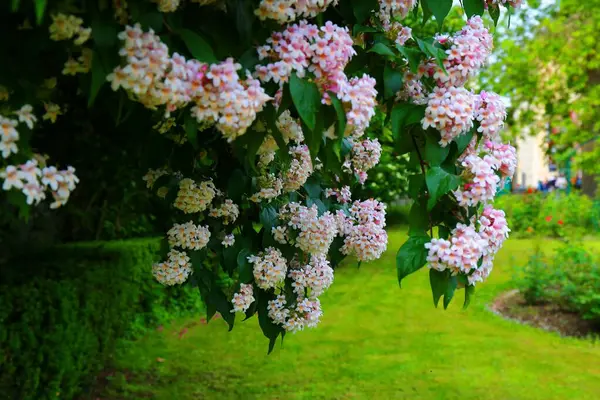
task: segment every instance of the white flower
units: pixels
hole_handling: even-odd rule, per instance
[[[0,173],[0,177],[5,179],[2,187],[6,192],[12,188],[21,189],[23,188],[23,182],[22,182],[17,169],[15,166],[7,166],[5,170]]]
[[[14,112],[18,117],[19,122],[25,123],[28,127],[29,129],[33,129],[34,124],[37,120],[37,118],[33,113],[33,108],[31,105],[27,104],[22,106],[20,110]]]
[[[57,191],[59,183],[64,181],[64,177],[58,173],[57,169],[53,166],[47,167],[42,170],[42,180],[41,180],[44,185],[49,186],[52,190]]]

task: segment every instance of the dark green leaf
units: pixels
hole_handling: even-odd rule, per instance
[[[198,124],[197,119],[188,112],[187,112],[184,119],[184,126],[186,134],[188,140],[195,150],[198,150],[199,146],[198,141]]]
[[[296,76],[296,74],[291,74],[289,87],[292,100],[295,107],[303,121],[311,131],[315,130],[317,122],[317,117],[321,101],[321,97],[318,88],[314,83]]]
[[[226,321],[229,327],[229,332],[233,329],[235,318],[235,313],[231,313],[232,305],[225,294],[222,290],[217,284],[215,275],[213,278],[211,289],[209,295],[209,302],[213,304],[218,312],[220,313],[222,318]]]
[[[376,10],[380,7],[377,0],[351,0],[352,7],[357,23],[360,24],[362,23],[370,17],[374,10]]]
[[[145,31],[149,29],[153,29],[156,33],[160,33],[162,31],[163,23],[163,14],[158,11],[154,11],[141,15],[137,21],[139,22],[143,30]]]
[[[322,189],[319,180],[315,179],[309,178],[305,184],[304,187],[309,197],[310,198],[315,199],[319,199],[321,194]]]
[[[431,18],[432,14],[432,13],[428,5],[428,1],[430,0],[421,0],[421,5],[423,13],[423,18],[422,25],[424,26],[427,21]]]
[[[396,257],[396,262],[399,285],[401,285],[401,281],[407,276],[417,271],[425,265],[428,252],[424,245],[430,241],[429,236],[411,236],[402,246],[399,250]]]
[[[427,232],[429,228],[429,217],[427,209],[425,202],[415,201],[411,207],[408,220],[409,222],[409,236],[426,236]]]
[[[425,185],[425,180],[423,174],[415,174],[417,175],[412,175],[408,177],[409,183],[408,194],[412,199],[416,201],[419,197],[423,188]]]
[[[441,27],[445,18],[448,14],[452,6],[453,0],[427,0],[427,5],[432,13],[435,17],[438,24]]]
[[[337,135],[340,143],[343,140],[345,133],[347,123],[346,114],[344,110],[343,106],[341,102],[334,93],[330,92],[329,93],[332,105],[335,109],[337,118],[336,122],[337,126]]]
[[[429,194],[429,198],[427,207],[430,211],[437,203],[438,199],[447,193],[457,188],[460,184],[460,177],[450,174],[441,168],[439,167],[432,167],[427,171],[426,178],[426,182]]]
[[[386,45],[380,42],[377,42],[372,48],[367,51],[370,52],[379,54],[383,56],[396,57],[396,55],[392,49]]]
[[[436,47],[431,43],[417,38],[416,40],[420,48],[424,53],[430,57],[435,59],[437,64],[441,69],[445,71],[445,67],[442,61],[447,58],[447,54],[443,49]]]
[[[449,277],[445,293],[444,294],[444,299],[443,301],[444,307],[446,310],[451,301],[453,297],[458,284],[458,280],[456,275],[454,275]]]
[[[445,294],[448,283],[449,276],[448,276],[447,272],[443,272],[436,270],[432,268],[429,272],[430,284],[432,292],[434,305],[437,307],[439,302],[439,299]]]
[[[484,12],[485,9],[484,4],[484,0],[463,0],[463,4],[466,14],[468,18],[472,17],[474,15],[478,15],[482,16]]]
[[[455,141],[458,147],[458,154],[461,155],[468,146],[473,138],[474,132],[474,128],[470,130],[470,131],[455,138]]]
[[[229,179],[227,186],[227,193],[229,197],[236,203],[240,203],[243,195],[246,191],[248,179],[241,169],[234,170]]]
[[[11,7],[11,11],[13,12],[17,12],[19,8],[20,4],[20,0],[12,0]]]
[[[438,236],[443,239],[448,239],[448,238],[450,235],[450,231],[447,227],[443,226],[439,226],[438,229]]]
[[[194,58],[200,61],[208,63],[213,63],[217,61],[212,48],[204,38],[197,33],[188,29],[182,29],[177,33],[179,33],[186,46]]]
[[[448,146],[442,147],[439,143],[439,135],[437,132],[433,132],[429,131],[426,135],[426,141],[425,145],[424,158],[430,166],[437,166],[441,165],[449,154],[450,147]]]
[[[252,282],[254,278],[253,271],[253,264],[248,261],[248,257],[252,255],[250,249],[245,248],[240,250],[237,257],[237,261],[239,277],[242,283],[248,283]]]
[[[98,52],[94,51],[93,53],[91,71],[91,85],[88,102],[88,107],[92,107],[97,96],[101,88],[105,84],[108,73]]]
[[[262,225],[270,232],[272,227],[276,224],[278,218],[278,214],[276,209],[272,204],[267,204],[262,206],[259,217]]]
[[[355,36],[360,33],[372,33],[377,32],[379,31],[375,28],[370,26],[366,26],[358,24],[353,27],[353,36]]]
[[[422,59],[423,59],[424,54],[420,51],[414,48],[407,47],[396,45],[396,47],[399,51],[406,59],[409,65],[410,69],[412,73],[417,73]]]
[[[488,7],[488,11],[491,17],[494,22],[494,24],[496,27],[500,16],[500,7],[497,5],[493,6]]]
[[[35,0],[35,8],[36,22],[39,26],[42,23],[44,16],[47,4],[47,0]],[[13,6],[14,8],[14,4],[13,2]]]
[[[284,331],[281,327],[273,323],[271,319],[268,315],[268,301],[275,299],[273,291],[265,292],[261,290],[255,295],[258,296],[257,303],[257,308],[259,324],[263,333],[269,340],[269,346],[268,355],[272,352],[277,336]]]
[[[466,309],[469,305],[471,301],[471,297],[472,297],[475,291],[475,286],[469,285],[465,287],[465,298],[463,306],[463,309]]]
[[[113,21],[109,21],[102,19],[94,19],[91,24],[92,30],[92,37],[96,45],[100,47],[111,47],[115,45],[117,41],[117,25]]]
[[[395,69],[387,62],[384,69],[384,98],[389,98],[394,97],[399,90],[401,90],[403,82],[403,74],[400,70]]]

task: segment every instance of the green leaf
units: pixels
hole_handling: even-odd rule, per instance
[[[377,0],[351,0],[352,9],[358,24],[361,24],[370,17],[374,10],[378,9],[379,5]]]
[[[268,301],[275,299],[273,291],[265,292],[261,290],[256,292],[257,300],[257,308],[259,324],[263,333],[269,340],[269,347],[268,354],[270,354],[274,348],[275,342],[279,334],[283,332],[283,329],[279,326],[273,323],[271,319],[268,315]]]
[[[408,193],[411,198],[416,201],[419,197],[423,188],[425,185],[425,180],[423,174],[417,174],[409,176],[408,180],[409,182]]]
[[[91,24],[92,30],[92,37],[95,44],[99,47],[111,47],[115,45],[117,41],[117,26],[112,20],[108,21],[105,19],[94,19]]]
[[[496,6],[492,6],[488,7],[488,11],[493,21],[496,27],[500,16],[500,8],[497,4]]]
[[[88,102],[88,107],[91,108],[101,88],[105,84],[108,73],[105,67],[98,51],[94,51],[93,53],[91,71],[91,85]]]
[[[394,97],[397,92],[402,89],[403,79],[403,74],[400,70],[395,69],[387,62],[384,68],[384,98],[389,98]]]
[[[455,138],[455,141],[458,147],[458,154],[460,155],[463,153],[470,143],[472,139],[474,134],[475,128],[474,128],[470,130],[470,131]]]
[[[184,126],[186,134],[188,140],[195,150],[199,150],[198,135],[198,124],[197,119],[188,112],[185,116],[184,121]]]
[[[425,265],[428,252],[424,245],[430,241],[429,236],[411,236],[402,246],[399,250],[396,257],[396,262],[399,285],[401,285],[401,281],[407,276],[417,271]]]
[[[11,11],[13,12],[17,12],[19,9],[20,4],[20,0],[12,0],[11,7]]]
[[[241,169],[237,169],[232,172],[227,185],[227,191],[228,197],[236,203],[240,203],[244,194],[245,194],[248,182],[248,178]]]
[[[353,36],[355,36],[360,33],[372,33],[377,32],[379,31],[375,28],[374,27],[357,24],[353,27]]]
[[[471,297],[472,297],[475,291],[475,286],[469,285],[465,287],[465,298],[463,306],[463,309],[466,309],[469,305],[471,301]]]
[[[438,307],[439,299],[445,294],[448,283],[448,276],[447,272],[444,272],[433,269],[430,269],[429,274],[431,290],[432,290],[433,300],[435,307]]]
[[[321,192],[322,190],[320,182],[317,179],[309,178],[305,184],[304,183],[304,188],[308,194],[309,198],[316,199],[320,199]]]
[[[41,25],[43,21],[44,16],[47,4],[47,0],[35,0],[35,9],[36,21],[37,25]],[[13,6],[14,8],[14,4],[13,2]]]
[[[318,111],[321,103],[321,98],[317,85],[305,79],[299,78],[296,74],[292,74],[290,78],[289,88],[293,103],[301,118],[308,128],[312,131],[316,129]]]
[[[215,306],[216,310],[220,313],[222,318],[226,321],[229,327],[229,332],[233,329],[235,318],[235,313],[231,313],[232,305],[225,294],[222,290],[218,285],[216,281],[216,276],[214,276],[212,282],[211,289],[209,295],[209,301]]]
[[[278,213],[276,209],[273,205],[267,204],[261,208],[259,218],[262,225],[270,232],[272,227],[276,224],[278,217]]]
[[[242,283],[250,283],[254,280],[253,268],[253,264],[249,262],[247,258],[252,255],[250,249],[245,248],[241,249],[237,256],[237,261],[239,277]]]
[[[391,48],[380,42],[377,42],[372,48],[368,50],[368,52],[375,53],[385,56],[394,57],[396,57],[396,55],[392,50]]]
[[[439,26],[441,27],[445,18],[448,14],[452,6],[453,0],[427,0],[427,5],[432,13],[435,17],[437,21]]]
[[[186,46],[194,58],[200,61],[208,63],[213,63],[218,62],[211,47],[202,36],[195,32],[188,29],[182,29],[178,32]]]
[[[459,176],[450,174],[441,168],[439,167],[431,167],[426,174],[426,183],[429,193],[429,197],[427,207],[430,211],[435,206],[437,202],[442,196],[451,191],[456,189],[460,184],[461,181]]]
[[[463,4],[466,14],[468,18],[472,17],[474,15],[478,15],[482,16],[484,12],[485,9],[484,4],[484,0],[463,0]]]
[[[443,301],[444,307],[446,310],[451,301],[453,297],[458,284],[458,280],[456,275],[454,275],[449,277],[445,293],[444,294],[444,299]]]
[[[341,102],[333,92],[329,92],[330,99],[333,106],[335,110],[337,118],[336,120],[337,130],[337,134],[340,144],[344,137],[347,123],[346,114],[344,110],[343,106]]]
[[[137,21],[139,22],[143,30],[145,31],[149,29],[153,29],[156,33],[160,33],[162,31],[163,23],[163,14],[157,11],[154,11],[141,15]]]
[[[411,207],[408,220],[409,222],[409,236],[426,236],[427,232],[429,228],[429,217],[427,209],[425,202],[415,201]]]
[[[412,73],[417,73],[422,59],[424,55],[422,52],[414,48],[407,47],[396,45],[396,47],[401,54],[405,57],[408,62],[410,69]]]
[[[432,13],[429,6],[428,5],[428,1],[430,0],[421,0],[421,5],[423,12],[423,18],[422,25],[424,26],[427,21],[431,18],[432,14]]]
[[[416,40],[421,50],[427,55],[435,59],[437,64],[441,69],[445,71],[445,67],[443,62],[447,57],[446,52],[441,48],[436,47],[432,43],[416,38]]]
[[[405,126],[413,124],[420,121],[424,115],[424,106],[415,105],[410,103],[397,103],[393,108],[391,114],[392,133],[395,140],[403,137],[402,132]]]
[[[448,156],[450,150],[449,146],[442,147],[439,143],[439,135],[437,132],[433,132],[429,131],[426,135],[426,139],[424,155],[424,159],[428,162],[430,166],[437,166],[441,165]]]

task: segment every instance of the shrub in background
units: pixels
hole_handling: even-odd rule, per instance
[[[550,303],[559,305],[564,310],[578,313],[583,318],[592,321],[600,327],[600,266],[598,262],[598,257],[582,246],[568,242],[557,248],[551,256],[544,255],[538,248],[520,272],[517,279],[518,286],[528,304]]]
[[[72,398],[83,389],[105,365],[113,353],[118,339],[138,337],[146,328],[153,328],[177,317],[199,312],[201,307],[197,290],[191,286],[164,288],[154,280],[148,269],[160,247],[157,239],[140,239],[126,241],[62,246],[27,258],[22,258],[12,266],[2,266],[0,276],[0,393],[7,398],[34,399],[53,397]]]
[[[599,217],[597,205],[588,197],[575,192],[567,194],[557,192],[546,194],[537,193],[529,194],[514,194],[502,196],[495,201],[495,207],[505,210],[508,223],[513,233],[524,236],[535,235],[544,235],[557,237],[587,234],[599,231],[595,222]]]

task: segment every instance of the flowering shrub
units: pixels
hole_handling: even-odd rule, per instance
[[[174,142],[142,177],[148,188],[171,207],[171,216],[162,251],[163,260],[151,268],[156,279],[165,285],[197,284],[210,318],[218,311],[232,329],[237,313],[258,314],[258,321],[272,348],[278,336],[316,326],[323,314],[319,298],[334,281],[334,268],[348,255],[360,262],[376,260],[387,248],[386,205],[377,200],[357,198],[352,192],[364,185],[383,155],[380,127],[370,125],[373,118],[390,128],[397,156],[405,155],[420,172],[410,177],[408,190],[414,202],[410,215],[410,238],[397,254],[399,280],[428,263],[435,304],[443,294],[446,307],[459,284],[465,285],[467,302],[475,284],[489,276],[494,256],[509,233],[503,212],[490,206],[500,183],[515,171],[515,150],[500,142],[499,131],[507,114],[497,94],[476,93],[467,86],[491,53],[493,39],[481,16],[486,10],[496,22],[500,11],[497,1],[464,0],[467,20],[458,32],[427,37],[406,25],[420,13],[425,21],[433,15],[440,27],[453,4],[451,0],[282,1],[210,1],[132,0],[78,10],[41,2],[32,5],[12,1],[15,20],[25,18],[33,32],[45,32],[71,55],[62,69],[63,76],[81,76],[80,81],[59,87],[88,97],[88,107],[104,107],[116,115],[117,125],[130,114],[122,110],[132,106],[157,123],[148,135],[164,135]],[[49,166],[39,173],[34,162],[5,166],[2,174],[5,190],[22,190],[30,204],[39,201],[40,191],[30,194],[37,177],[54,195],[56,207],[65,203],[77,180],[70,168],[61,173]],[[7,158],[17,151],[16,119],[3,120],[3,151]],[[48,102],[43,118],[53,122],[69,109]],[[16,115],[28,128],[36,122],[29,106]],[[226,273],[233,280],[231,285],[219,278]],[[10,95],[19,91],[8,82]],[[503,2],[503,6],[514,7],[517,2]],[[36,28],[28,19],[36,14]]]

